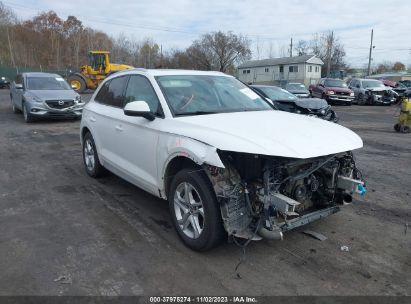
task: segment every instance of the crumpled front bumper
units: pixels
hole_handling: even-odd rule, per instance
[[[332,95],[327,95],[327,101],[337,103],[349,103],[353,102],[354,98],[355,98],[354,96],[346,95],[340,95],[334,94]]]
[[[55,119],[62,118],[81,118],[82,114],[84,103],[76,104],[72,106],[66,108],[60,109],[55,109],[48,106],[44,103],[34,102],[28,102],[26,105],[30,114],[35,117],[42,118],[57,118]]]
[[[290,220],[289,220],[280,226],[281,231],[284,232],[306,225],[310,223],[329,216],[340,211],[340,207],[338,206],[334,206],[319,210],[309,213],[308,213],[297,218]]]

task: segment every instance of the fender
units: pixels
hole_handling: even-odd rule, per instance
[[[188,137],[177,135],[171,136],[170,132],[166,135],[160,135],[158,143],[157,158],[157,173],[159,189],[165,198],[165,189],[164,185],[165,181],[164,179],[166,170],[170,162],[177,157],[185,157],[192,160],[194,162],[199,165],[208,164],[216,167],[225,168],[217,152],[216,148],[200,141]]]

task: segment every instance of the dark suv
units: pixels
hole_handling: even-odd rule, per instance
[[[331,104],[340,104],[351,105],[354,98],[354,92],[348,88],[347,84],[343,81],[339,79],[326,78],[322,78],[316,85],[310,85],[309,90],[312,97],[316,97],[324,99]]]

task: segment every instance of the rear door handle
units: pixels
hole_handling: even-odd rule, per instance
[[[117,131],[122,132],[124,130],[122,126],[121,125],[117,125],[115,128]]]
[[[92,115],[90,118],[91,123],[92,122],[96,122],[96,120]]]

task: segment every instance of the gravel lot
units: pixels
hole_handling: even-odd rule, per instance
[[[398,134],[393,131],[397,107],[336,107],[342,124],[358,132],[365,142],[365,148],[356,152],[357,161],[368,181],[368,197],[345,207],[343,211],[321,221],[308,225],[310,229],[326,235],[328,239],[322,242],[296,231],[286,234],[283,242],[262,241],[253,243],[247,248],[246,260],[239,268],[240,278],[236,277],[235,267],[241,257],[241,250],[233,244],[225,244],[210,252],[199,254],[184,247],[172,227],[167,202],[157,199],[112,174],[99,180],[90,179],[83,170],[79,137],[79,121],[64,121],[24,123],[22,115],[12,114],[7,90],[0,90],[0,295],[224,295],[411,295],[411,228],[406,233],[406,223],[411,224],[411,134]],[[349,252],[341,251],[343,245],[349,246]]]

